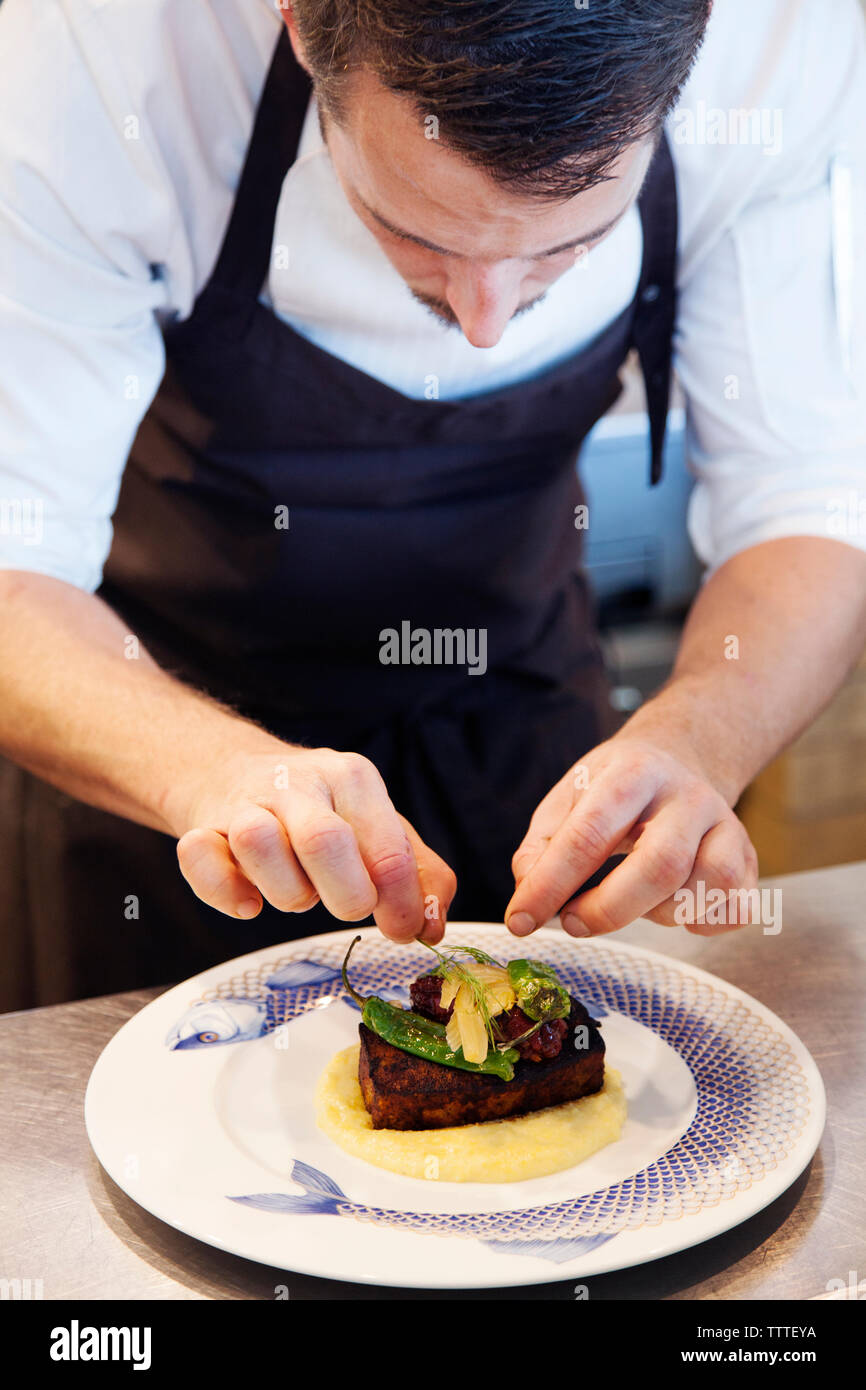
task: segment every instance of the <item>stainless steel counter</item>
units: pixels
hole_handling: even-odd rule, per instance
[[[828,1282],[866,1280],[866,862],[761,881],[783,890],[784,928],[774,937],[755,927],[708,939],[638,920],[619,937],[694,963],[738,985],[773,1009],[797,1032],[819,1065],[828,1094],[828,1122],[820,1148],[806,1173],[771,1206],[732,1231],[677,1255],[587,1281],[590,1299],[805,1299],[827,1296]],[[3,1121],[0,1143],[0,1279],[41,1279],[44,1299],[273,1299],[275,1286],[288,1284],[292,1299],[447,1298],[451,1295],[349,1285],[283,1273],[224,1253],[173,1230],[135,1205],[104,1173],[89,1148],[83,1121],[83,1097],[89,1073],[102,1048],[125,1020],[161,991],[149,990],[0,1016],[0,1093]],[[477,1294],[461,1292],[460,1298],[574,1298],[572,1282]]]

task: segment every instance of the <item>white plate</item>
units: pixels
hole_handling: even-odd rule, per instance
[[[739,989],[697,968],[610,938],[576,943],[554,927],[539,930],[524,948],[500,925],[450,923],[445,943],[477,945],[504,962],[523,950],[550,962],[602,1026],[607,1060],[624,1078],[629,1115],[621,1139],[566,1172],[509,1185],[440,1183],[392,1175],[344,1153],[314,1124],[313,1093],[321,1071],[335,1052],[357,1040],[358,1010],[346,1001],[338,970],[355,928],[275,946],[218,966],[166,992],[126,1023],[103,1051],[91,1075],[84,1104],[87,1130],[96,1155],[113,1180],[140,1205],[179,1230],[240,1256],[306,1274],[378,1285],[441,1288],[499,1287],[585,1277],[671,1254],[726,1231],[765,1207],[794,1181],[814,1153],[824,1127],[825,1097],[818,1069],[798,1038],[777,1016]],[[433,959],[421,946],[397,948],[367,927],[351,962],[354,987],[408,1001],[408,985]]]

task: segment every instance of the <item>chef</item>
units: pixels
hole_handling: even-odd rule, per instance
[[[740,925],[689,911],[689,900],[754,888],[757,856],[732,808],[746,785],[830,700],[866,641],[866,372],[861,254],[865,71],[863,21],[855,0],[816,5],[787,0],[602,0],[493,6],[481,0],[7,0],[0,7],[0,193],[2,372],[0,383],[0,744],[4,751],[4,934],[13,1002],[42,1002],[175,979],[243,950],[370,917],[393,942],[440,938],[446,916],[503,918],[521,939],[554,914],[574,938],[613,932],[639,915],[709,933]],[[670,680],[616,730],[580,552],[588,512],[574,462],[582,439],[618,396],[620,367],[634,350],[647,389],[649,482],[660,478],[672,364],[688,403],[692,541],[707,569]]]

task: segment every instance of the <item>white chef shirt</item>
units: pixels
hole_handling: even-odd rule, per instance
[[[111,519],[129,446],[161,380],[165,358],[160,324],[187,315],[211,274],[228,220],[260,92],[283,20],[271,0],[3,0],[0,17],[0,567],[36,570],[89,590],[97,588],[111,541]],[[668,128],[677,174],[680,215],[676,367],[686,395],[689,464],[697,479],[687,516],[692,543],[710,572],[746,546],[789,534],[829,535],[866,549],[866,54],[863,19],[855,0],[716,0],[704,46]],[[477,349],[419,304],[347,202],[333,171],[311,100],[296,161],[285,178],[273,243],[288,250],[288,269],[276,255],[262,299],[309,340],[411,397],[423,397],[433,375],[442,399],[518,383],[590,343],[631,300],[638,278],[642,245],[639,214],[634,207],[609,237],[551,287],[542,303],[510,323],[495,348]],[[737,125],[747,109],[758,110],[754,125]]]

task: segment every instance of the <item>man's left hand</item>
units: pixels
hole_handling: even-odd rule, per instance
[[[687,763],[647,737],[619,734],[594,748],[558,782],[539,805],[512,862],[517,887],[504,917],[514,935],[525,936],[558,912],[565,932],[578,937],[614,932],[641,916],[672,926],[684,921],[689,931],[710,936],[744,924],[739,920],[709,925],[680,904],[697,903],[700,880],[706,890],[750,890],[757,886],[758,858],[745,829],[723,797],[692,762]],[[581,886],[610,856],[620,853],[627,855],[598,885],[580,893]],[[674,896],[681,889],[690,890],[694,897],[675,901]]]

